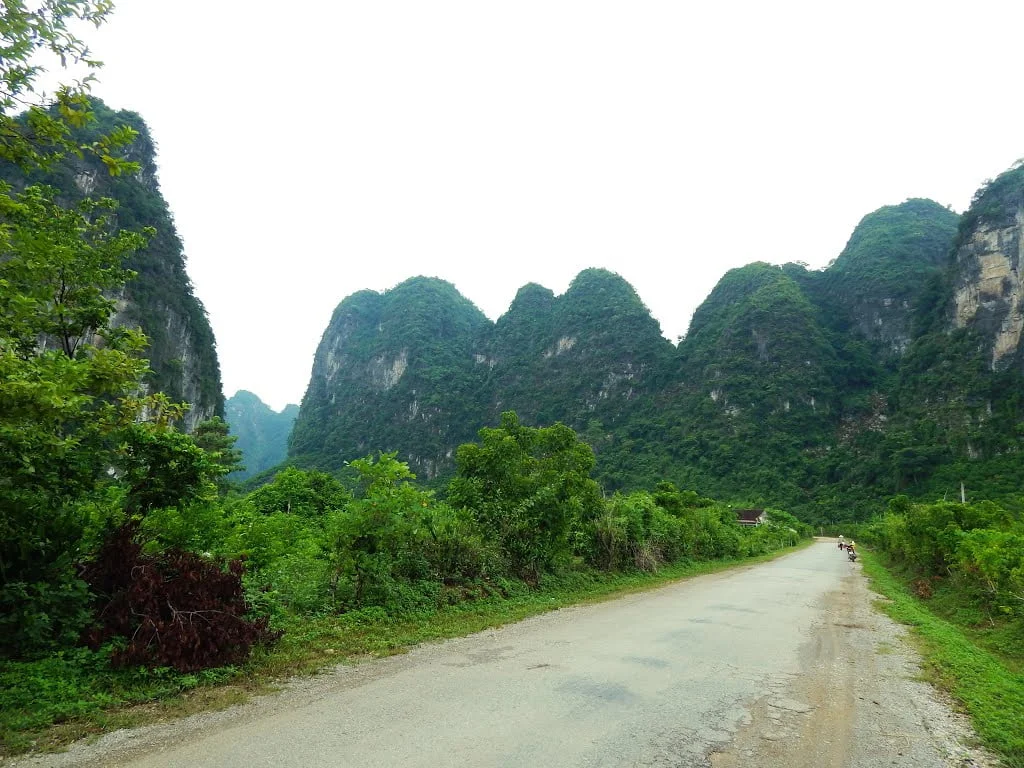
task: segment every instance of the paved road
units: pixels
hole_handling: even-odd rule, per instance
[[[73,764],[153,766],[292,766],[387,767],[690,766],[771,765],[952,766],[956,723],[926,687],[909,679],[913,662],[899,646],[898,631],[871,611],[858,565],[849,563],[832,544],[823,542],[775,561],[695,579],[600,604],[562,610],[475,636],[420,647],[403,656],[346,667],[229,715],[207,716],[154,733],[116,736],[110,743],[65,757]]]

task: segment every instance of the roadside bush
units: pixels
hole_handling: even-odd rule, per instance
[[[651,521],[655,504],[648,494],[639,493],[624,495],[618,493],[602,504],[601,512],[586,525],[589,535],[587,558],[592,564],[605,570],[613,570],[628,567],[635,567],[644,570],[653,570],[657,564],[657,558],[650,545]]]
[[[372,605],[387,606],[390,596],[401,592],[401,583],[428,578],[431,570],[422,545],[428,533],[419,523],[424,509],[430,506],[433,497],[410,483],[414,476],[405,463],[397,461],[394,454],[382,454],[375,460],[368,458],[355,461],[350,464],[359,474],[363,488],[361,497],[350,501],[345,509],[327,515],[325,554],[331,568],[331,590],[334,606],[346,610]]]
[[[697,559],[716,559],[739,556],[742,551],[742,531],[736,520],[735,514],[731,508],[718,506],[693,510],[693,528],[695,535],[693,543],[693,556]]]
[[[571,552],[570,535],[577,525],[584,525],[601,512],[601,491],[590,475],[595,461],[592,449],[570,428],[562,424],[541,428],[523,426],[513,411],[502,414],[501,427],[480,429],[480,442],[464,444],[456,452],[457,475],[448,486],[447,500],[454,507],[468,510],[478,522],[487,537],[496,543],[515,575],[536,583],[542,572],[567,559]]]
[[[743,556],[759,556],[789,546],[799,543],[800,537],[797,531],[785,525],[771,522],[769,517],[769,522],[763,525],[743,530],[741,542]]]
[[[600,513],[587,524],[585,556],[590,563],[605,570],[628,569],[654,570],[661,563],[673,562],[685,557],[702,560],[764,554],[798,542],[807,527],[784,512],[772,509],[768,524],[749,529],[740,528],[730,507],[679,502],[681,498],[704,501],[690,492],[677,492],[661,485],[658,493],[617,494],[605,501]]]
[[[343,508],[352,497],[340,482],[329,474],[314,470],[301,470],[294,467],[287,467],[277,474],[272,482],[257,489],[246,497],[246,501],[262,514],[284,513],[311,518],[322,517],[330,511]]]
[[[43,574],[48,577],[32,581],[13,581],[0,585],[0,658],[32,658],[59,648],[73,646],[90,620],[88,588],[68,562],[47,563]]]
[[[421,521],[428,534],[423,541],[423,553],[431,567],[433,577],[447,584],[470,581],[502,572],[503,568],[500,554],[492,544],[485,541],[479,526],[468,510],[456,510],[444,503],[433,503],[423,510]]]
[[[659,560],[665,563],[675,562],[687,554],[687,548],[686,529],[683,520],[667,512],[656,503],[651,511],[650,522],[650,542]]]
[[[587,531],[585,556],[588,562],[604,570],[631,569],[654,571],[661,564],[675,561],[687,552],[686,528],[682,520],[669,513],[656,502],[654,496],[646,492],[637,492],[630,494],[617,494],[605,501],[599,514],[587,524]]]
[[[976,588],[987,607],[1005,615],[1014,615],[1024,618],[1024,526],[1018,526],[1012,530],[975,529],[964,535],[960,541],[956,555],[956,564],[961,577],[968,583]]]
[[[270,567],[274,561],[291,553],[309,551],[318,552],[326,539],[325,520],[304,518],[294,514],[284,512],[264,514],[243,500],[228,513],[232,531],[221,546],[220,554],[244,558],[248,569],[253,572]]]
[[[225,572],[218,563],[187,552],[169,550],[157,555],[145,555],[135,537],[135,526],[126,525],[113,533],[83,575],[96,597],[96,626],[85,635],[89,645],[94,648],[119,637],[112,659],[118,665],[168,666],[184,672],[238,663],[246,659],[253,644],[273,640],[277,636],[268,629],[266,617],[253,620],[246,617],[249,608],[243,595],[242,582],[243,567],[240,561],[232,561]]]
[[[919,577],[915,583],[928,585],[918,590],[918,595],[927,598],[932,594],[934,584],[947,580],[961,595],[959,602],[973,605],[990,625],[995,617],[1011,620],[1024,620],[1024,524],[1015,521],[1013,513],[1003,507],[988,501],[971,504],[944,502],[929,504],[912,504],[902,496],[890,502],[890,513],[870,527],[874,539],[893,559],[910,567]]]
[[[276,621],[288,615],[319,615],[329,612],[332,607],[329,565],[317,548],[309,548],[282,554],[261,570],[245,574],[243,581],[247,595],[254,608],[269,615]]]

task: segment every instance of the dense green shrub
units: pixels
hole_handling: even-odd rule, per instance
[[[522,425],[514,412],[505,412],[500,427],[480,429],[480,442],[461,445],[456,454],[457,474],[448,487],[448,501],[455,507],[469,510],[488,537],[496,542],[514,574],[533,580],[571,553],[570,534],[577,523],[585,523],[599,514],[601,502],[600,488],[590,475],[594,465],[594,452],[569,428],[561,424],[543,428],[533,428]]]
[[[890,502],[888,515],[865,528],[864,533],[898,562],[905,564],[920,576],[929,579],[949,579],[990,616],[1024,620],[1024,522],[1008,508],[986,501],[970,504],[943,502],[928,504],[913,504],[905,497],[898,497]],[[933,588],[921,585],[922,592],[930,593]]]

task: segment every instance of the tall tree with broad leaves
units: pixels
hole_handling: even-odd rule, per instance
[[[573,521],[588,521],[596,515],[601,505],[600,487],[590,476],[595,462],[593,450],[570,428],[560,423],[546,428],[533,428],[522,425],[514,411],[502,413],[501,427],[480,429],[480,442],[464,444],[456,451],[457,474],[448,487],[448,501],[453,507],[469,509],[490,537],[499,543],[513,570],[526,578],[534,578],[543,570],[569,553]]]
[[[19,192],[0,184],[0,655],[25,654],[74,641],[88,620],[86,587],[75,572],[90,524],[123,509],[127,499],[118,497],[117,479],[131,472],[141,434],[166,434],[183,411],[160,395],[146,395],[142,379],[149,366],[140,356],[146,340],[139,331],[110,327],[116,298],[133,274],[124,268],[124,259],[144,245],[151,232],[118,232],[115,226],[116,202],[109,200],[85,201],[72,208],[61,206],[51,188],[30,185]],[[118,148],[131,141],[135,131],[118,128],[85,144],[76,143],[72,134],[92,118],[86,91],[97,63],[72,29],[81,22],[101,24],[113,8],[108,0],[7,0],[0,11],[0,159],[30,172],[69,155],[96,154],[113,174],[137,170],[137,165],[117,157]],[[76,84],[60,87],[51,99],[38,90],[46,59],[84,66],[89,74]],[[187,494],[192,484],[168,481],[167,486]],[[160,503],[174,503],[174,492],[162,495]]]

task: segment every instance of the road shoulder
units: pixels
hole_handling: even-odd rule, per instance
[[[907,639],[906,629],[872,607],[874,597],[857,563],[840,588],[824,597],[822,621],[816,626],[801,652],[801,671],[786,682],[779,683],[769,695],[749,704],[749,713],[730,747],[709,755],[712,768],[729,768],[754,764],[767,768],[797,768],[853,766],[864,768],[903,766],[910,768],[957,766],[964,768],[995,768],[1000,762],[980,748],[968,719],[954,710],[951,699],[920,678],[921,658]]]

